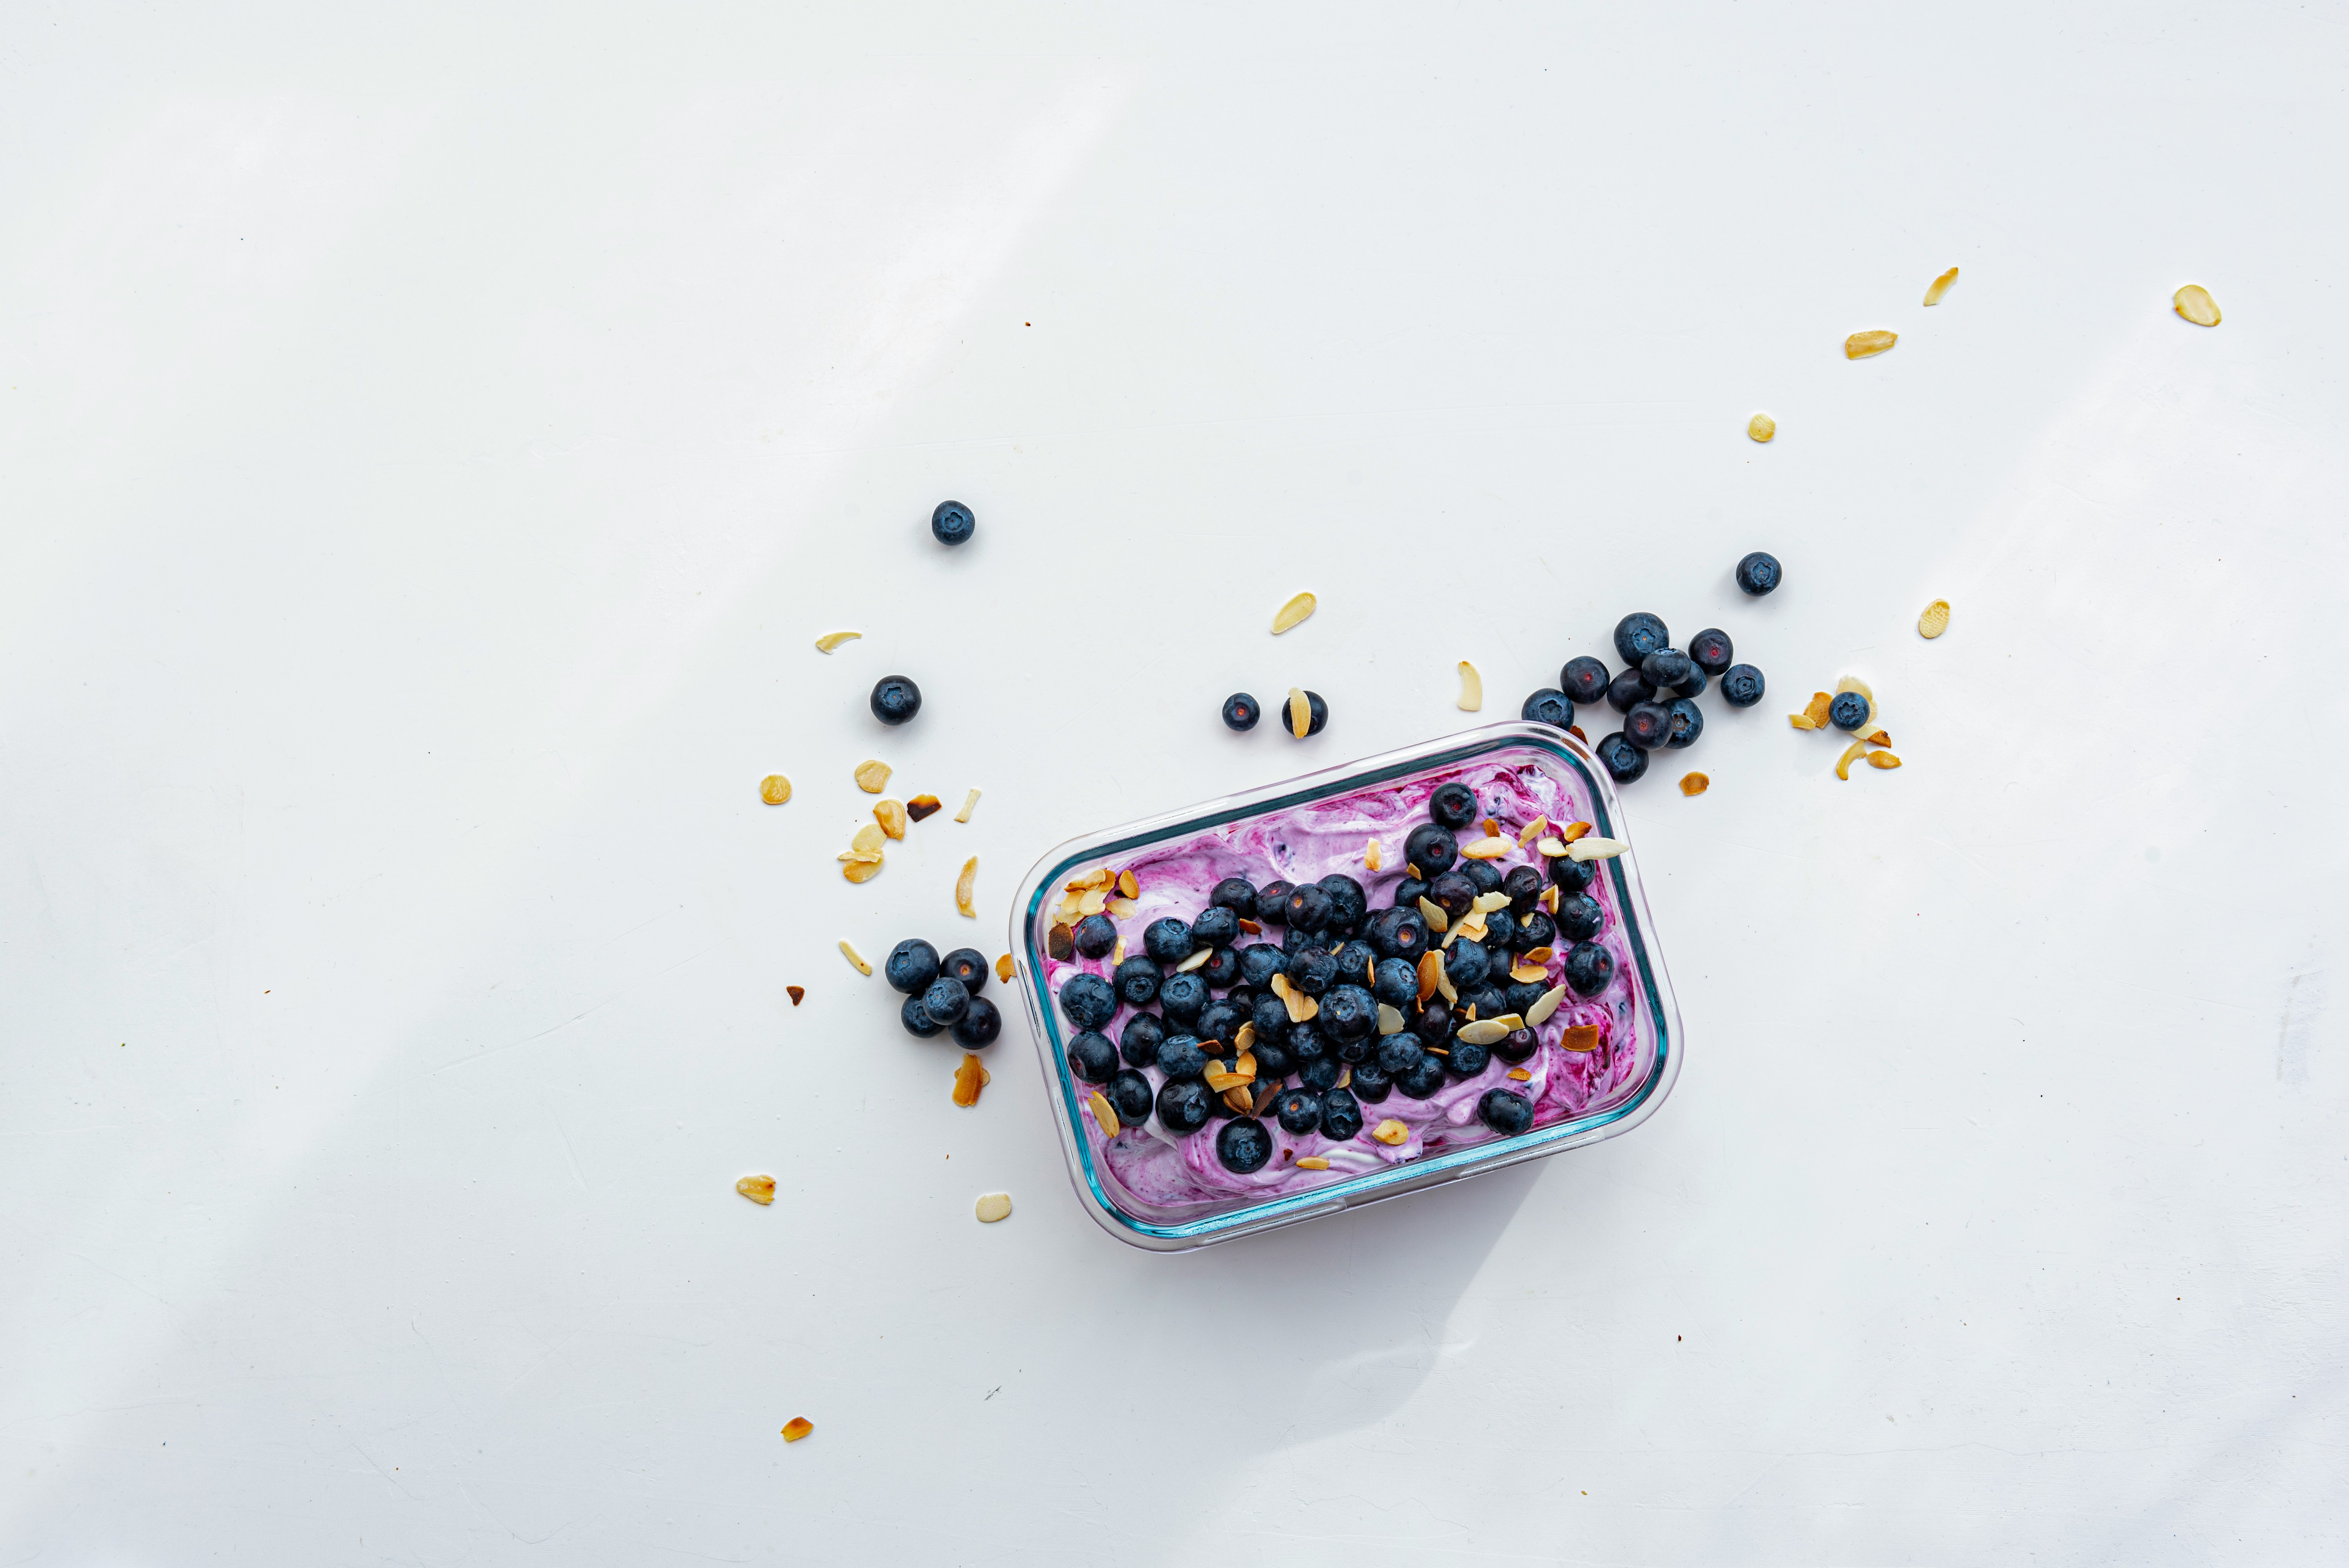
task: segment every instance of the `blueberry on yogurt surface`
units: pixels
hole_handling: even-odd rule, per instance
[[[1451,868],[1457,857],[1457,842],[1452,831],[1435,823],[1426,823],[1413,829],[1406,838],[1405,851],[1408,861],[1428,879],[1436,879]]]
[[[1468,827],[1476,818],[1478,807],[1476,795],[1469,786],[1457,780],[1452,780],[1439,786],[1432,792],[1428,803],[1428,815],[1440,827],[1455,831]]]
[[[1212,1116],[1215,1099],[1201,1082],[1195,1078],[1169,1079],[1158,1090],[1155,1107],[1160,1125],[1168,1132],[1180,1135],[1195,1132],[1205,1127]]]
[[[1250,1117],[1231,1121],[1220,1130],[1216,1140],[1217,1158],[1226,1168],[1237,1173],[1247,1174],[1261,1169],[1271,1157],[1273,1142],[1263,1123]]]
[[[922,696],[918,687],[908,676],[892,675],[884,676],[873,688],[869,701],[871,711],[881,722],[894,727],[905,724],[916,716],[922,705]]]
[[[1209,903],[1212,908],[1230,909],[1238,918],[1253,919],[1257,916],[1258,901],[1257,889],[1245,878],[1234,876],[1220,880],[1210,892]]]
[[[1110,1083],[1120,1069],[1117,1050],[1104,1036],[1089,1029],[1076,1034],[1067,1042],[1066,1054],[1071,1071],[1082,1081],[1098,1085]]]
[[[1585,997],[1596,996],[1605,990],[1613,975],[1614,962],[1611,953],[1593,941],[1582,941],[1568,951],[1564,966],[1566,983],[1576,995]]]
[[[1316,1130],[1320,1126],[1322,1107],[1320,1094],[1306,1088],[1297,1088],[1285,1091],[1277,1097],[1272,1109],[1276,1119],[1284,1130],[1293,1134],[1304,1134]]]
[[[1117,1071],[1104,1092],[1122,1124],[1137,1127],[1146,1120],[1154,1109],[1155,1095],[1149,1079],[1140,1071],[1129,1068]]]
[[[1166,1037],[1162,1020],[1154,1014],[1138,1013],[1130,1018],[1121,1035],[1119,1042],[1121,1055],[1130,1067],[1139,1069],[1157,1065],[1160,1047]]]
[[[1097,913],[1081,919],[1073,930],[1072,940],[1076,952],[1088,958],[1099,958],[1106,956],[1114,949],[1118,935],[1114,922],[1105,914]]]
[[[1533,1123],[1534,1110],[1531,1102],[1523,1096],[1504,1088],[1495,1088],[1485,1092],[1478,1101],[1477,1117],[1485,1126],[1502,1136],[1512,1136],[1527,1130]]]
[[[1144,951],[1150,958],[1163,965],[1176,965],[1189,955],[1194,946],[1189,925],[1185,921],[1172,917],[1164,917],[1148,923],[1143,934]]]

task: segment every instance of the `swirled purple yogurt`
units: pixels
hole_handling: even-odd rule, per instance
[[[1536,1030],[1539,1045],[1531,1058],[1515,1065],[1495,1055],[1483,1072],[1446,1081],[1430,1099],[1413,1099],[1398,1089],[1362,1108],[1363,1132],[1337,1143],[1317,1131],[1293,1135],[1267,1117],[1274,1153],[1262,1168],[1246,1174],[1225,1168],[1216,1150],[1221,1118],[1191,1134],[1169,1134],[1154,1116],[1106,1140],[1089,1111],[1077,1119],[1105,1184],[1142,1205],[1175,1209],[1268,1200],[1347,1180],[1441,1150],[1495,1140],[1476,1113],[1483,1094],[1502,1087],[1533,1102],[1536,1128],[1602,1111],[1631,1097],[1652,1069],[1651,1030],[1638,1029],[1639,983],[1611,879],[1601,875],[1588,889],[1608,916],[1598,941],[1614,958],[1613,975],[1597,996],[1580,997],[1568,989],[1562,1006]],[[1392,905],[1396,885],[1407,876],[1402,847],[1410,830],[1429,820],[1428,802],[1436,787],[1456,779],[1475,790],[1479,819],[1491,818],[1511,841],[1537,818],[1548,819],[1547,833],[1595,815],[1578,781],[1530,761],[1490,758],[1238,820],[1145,851],[1122,865],[1138,882],[1138,895],[1109,909],[1128,954],[1142,952],[1143,928],[1161,917],[1196,918],[1218,881],[1237,875],[1258,886],[1278,880],[1300,885],[1340,872],[1362,882],[1373,912]],[[1056,1001],[1064,982],[1081,972],[1111,977],[1112,958],[1044,959],[1046,990]],[[1491,863],[1502,872],[1525,863],[1549,872],[1536,838]],[[1568,1051],[1563,1040],[1578,1025],[1596,1027],[1595,1047]],[[1372,1131],[1389,1119],[1402,1123],[1408,1136],[1393,1146],[1373,1139]],[[1118,1038],[1137,1009],[1122,1005],[1103,1033]],[[1546,965],[1547,985],[1561,980],[1567,942]],[[1382,846],[1381,870],[1370,871],[1365,861],[1373,838]],[[1327,1170],[1299,1168],[1299,1159],[1326,1158]],[[1155,1093],[1164,1077],[1155,1067],[1143,1069]],[[1244,941],[1278,941],[1278,926]],[[1037,952],[1052,913],[1040,913]]]

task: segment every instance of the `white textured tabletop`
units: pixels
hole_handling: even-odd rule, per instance
[[[2349,1069],[2333,994],[2343,933],[2344,478],[2349,16],[2340,5],[1988,7],[1159,7],[1148,19],[1037,7],[13,7],[0,34],[0,1563],[2320,1563],[2348,1556]],[[1627,791],[1627,817],[1687,1025],[1671,1099],[1628,1137],[1439,1191],[1183,1257],[1122,1248],[1079,1210],[1019,1015],[976,1109],[949,1103],[954,1052],[900,1031],[890,992],[842,961],[912,934],[1000,952],[1016,880],[1064,837],[1513,714],[1631,609],[1729,631],[1771,691]],[[948,801],[863,886],[838,874],[866,756]],[[1785,718],[1844,674],[1872,682],[1904,767],[1836,779],[1837,744]],[[1325,693],[1322,736],[1226,733],[1224,696]],[[864,695],[888,671],[922,683],[919,720],[884,731]],[[1783,590],[1748,601],[1729,568],[1754,548],[1785,561]],[[949,553],[926,522],[949,495],[977,511],[977,541]],[[1305,587],[1319,614],[1276,640],[1272,610]],[[1484,715],[1454,707],[1460,658],[1485,673]],[[2225,312],[2207,329],[2171,309],[2191,282]],[[978,919],[956,914],[951,884],[977,854]],[[1850,362],[1846,335],[1876,327],[1898,347]]]

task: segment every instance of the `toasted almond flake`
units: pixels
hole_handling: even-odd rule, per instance
[[[1417,1002],[1423,1006],[1436,992],[1443,975],[1442,958],[1435,953],[1432,951],[1423,954],[1417,966]]]
[[[1483,696],[1481,675],[1470,662],[1462,659],[1457,665],[1463,686],[1457,700],[1457,707],[1464,711],[1475,712],[1481,709]]]
[[[1590,822],[1578,820],[1568,824],[1560,831],[1559,837],[1569,845],[1590,833],[1593,830],[1593,826]]]
[[[1483,942],[1488,934],[1487,925],[1481,913],[1473,913],[1455,924],[1453,934],[1473,941]]]
[[[893,769],[887,765],[876,759],[867,759],[855,767],[854,777],[860,789],[868,793],[877,794],[885,788]]]
[[[804,1417],[795,1417],[781,1429],[781,1434],[787,1442],[795,1442],[810,1435],[813,1429],[813,1424]]]
[[[1318,1000],[1301,992],[1292,991],[1285,1002],[1292,1023],[1307,1022],[1317,1016],[1319,1009]]]
[[[1267,1083],[1257,1086],[1253,1092],[1254,1098],[1251,1114],[1261,1116],[1267,1112],[1280,1092],[1280,1085],[1273,1083]]]
[[[1351,1069],[1350,1065],[1341,1066],[1340,1075],[1333,1088],[1349,1088],[1351,1084]]]
[[[1092,889],[1079,896],[1076,911],[1080,918],[1102,913],[1106,907],[1108,896],[1104,889]]]
[[[1296,1168],[1307,1170],[1325,1171],[1330,1168],[1330,1161],[1326,1157],[1317,1156],[1299,1157],[1295,1161]]]
[[[1243,1023],[1235,1033],[1233,1043],[1237,1050],[1244,1055],[1251,1054],[1256,1039],[1256,1031],[1252,1021]]]
[[[1125,955],[1125,941],[1122,933],[1114,943],[1110,961],[1112,970],[1123,962]]]
[[[1881,727],[1870,726],[1858,732],[1857,738],[1866,741],[1874,746],[1889,746],[1890,739],[1889,732]]]
[[[1776,429],[1775,419],[1768,414],[1756,412],[1749,420],[1746,429],[1749,438],[1758,443],[1766,443],[1774,439]]]
[[[760,796],[763,802],[771,806],[788,802],[792,796],[792,786],[787,777],[779,774],[766,776],[761,782]]]
[[[1547,825],[1547,818],[1543,815],[1538,815],[1516,834],[1516,842],[1521,847],[1539,835]]]
[[[1439,933],[1447,932],[1449,925],[1449,916],[1443,907],[1423,895],[1418,899],[1418,907],[1430,929]]]
[[[999,982],[1008,983],[1011,980],[1015,972],[1015,962],[1012,954],[1008,953],[1001,955],[995,964],[995,972]]]
[[[2208,291],[2199,284],[2189,284],[2179,288],[2173,296],[2173,308],[2179,316],[2193,324],[2207,327],[2215,327],[2222,319],[2220,309]]]
[[[1530,1071],[1524,1068],[1512,1068],[1506,1076],[1512,1080],[1522,1082],[1529,1081],[1531,1077]]]
[[[1555,955],[1555,949],[1547,944],[1527,950],[1519,956],[1522,963],[1537,965],[1547,964]]]
[[[1826,725],[1832,702],[1832,695],[1825,692],[1816,692],[1802,717],[1808,721],[1799,727],[1816,729]]]
[[[975,855],[966,862],[957,882],[955,892],[957,907],[963,915],[975,918],[977,913],[973,901],[973,895],[978,862]]]
[[[885,848],[885,836],[882,827],[877,821],[860,826],[851,840],[851,849],[861,855],[869,856],[881,854]]]
[[[1564,1000],[1568,989],[1563,983],[1551,987],[1526,1011],[1525,1019],[1529,1026],[1537,1026],[1548,1020]]]
[[[1114,879],[1109,868],[1102,867],[1085,873],[1065,884],[1065,892],[1081,892],[1092,889],[1108,887]]]
[[[1481,825],[1486,837],[1501,837],[1501,830],[1496,820],[1490,817],[1482,820]]]
[[[1048,956],[1057,961],[1068,961],[1074,954],[1071,927],[1065,923],[1053,923],[1047,932],[1046,945]]]
[[[1506,837],[1493,836],[1477,840],[1460,846],[1458,851],[1463,858],[1479,860],[1492,860],[1501,858],[1516,847],[1513,841]]]
[[[1625,852],[1629,847],[1626,841],[1597,837],[1585,837],[1569,845],[1569,859],[1578,861],[1614,858]]]
[[[1405,1020],[1398,1009],[1382,1002],[1377,1005],[1377,1032],[1382,1036],[1392,1035],[1402,1032],[1405,1026]]]
[[[1894,754],[1886,750],[1872,750],[1868,755],[1868,759],[1871,767],[1881,769],[1896,769],[1901,767],[1901,760]]]
[[[1365,957],[1366,985],[1375,988],[1376,979],[1375,957]]]
[[[1120,872],[1116,880],[1119,892],[1124,898],[1131,899],[1138,897],[1139,892],[1139,882],[1133,871],[1128,869]]]
[[[1805,715],[1798,714],[1789,716],[1790,725],[1794,727],[1804,730],[1816,730],[1820,727]]]
[[[846,939],[841,939],[838,944],[840,950],[851,965],[862,975],[869,977],[873,973],[872,967]]]
[[[1248,934],[1261,934],[1263,928],[1260,923],[1251,918],[1242,917],[1238,923],[1240,929]]]
[[[1844,347],[1847,359],[1852,360],[1877,356],[1890,349],[1898,340],[1897,334],[1888,330],[1871,329],[1852,334],[1846,340]]]
[[[1299,739],[1307,738],[1309,733],[1310,718],[1309,699],[1302,687],[1291,687],[1287,704],[1288,727],[1293,738]]]
[[[1414,880],[1423,881],[1427,880],[1414,862],[1406,861],[1405,869],[1408,875]]]
[[[1191,973],[1202,967],[1213,957],[1213,949],[1203,947],[1194,951],[1175,965],[1175,973]]]
[[[1839,758],[1835,767],[1836,775],[1840,779],[1848,781],[1848,766],[1868,751],[1868,743],[1864,740],[1854,740],[1849,745]]]
[[[912,821],[917,822],[936,812],[942,809],[942,802],[933,794],[921,794],[913,797],[906,803],[907,815]]]
[[[1374,872],[1382,869],[1383,861],[1381,847],[1378,839],[1372,838],[1368,841],[1364,854],[1364,861],[1366,869]]]
[[[1951,607],[1947,600],[1936,599],[1928,605],[1920,614],[1917,625],[1920,635],[1929,640],[1938,638],[1947,630],[1951,614]]]
[[[1507,906],[1511,901],[1510,896],[1503,891],[1495,890],[1489,892],[1475,895],[1472,902],[1472,909],[1477,913],[1489,913]]]
[[[824,634],[816,640],[815,646],[819,652],[829,654],[847,642],[861,638],[862,634],[855,631],[840,631]]]
[[[1547,979],[1547,971],[1543,964],[1527,962],[1518,964],[1508,972],[1512,980],[1521,984],[1531,984]]]
[[[1114,1109],[1102,1093],[1096,1089],[1089,1097],[1089,1103],[1095,1121],[1105,1138],[1114,1139],[1120,1131],[1121,1124]]]
[[[953,1081],[952,1101],[958,1107],[968,1108],[976,1105],[988,1078],[982,1063],[975,1054],[966,1052],[957,1069]]]
[[[1447,1048],[1433,1047],[1425,1047],[1429,1054],[1448,1057],[1451,1053]],[[1473,1006],[1467,1010],[1469,1018],[1473,1021],[1475,1009]]]
[[[964,803],[957,812],[954,819],[957,823],[968,823],[971,819],[972,813],[980,797],[981,791],[975,787],[968,790]]]
[[[1463,934],[1463,929],[1455,929],[1446,933],[1443,942],[1439,944],[1439,949],[1448,949]]]
[[[738,1180],[734,1188],[740,1195],[760,1205],[771,1205],[774,1201],[776,1183],[771,1175],[747,1175]]]
[[[1692,797],[1702,794],[1709,788],[1710,780],[1707,775],[1700,771],[1691,771],[1683,776],[1678,785],[1683,796]]]
[[[907,822],[905,807],[896,800],[885,799],[875,804],[874,810],[876,820],[885,834],[891,839],[902,841],[905,836]]]
[[[975,1203],[975,1215],[980,1222],[988,1223],[998,1222],[1009,1216],[1013,1206],[1009,1193],[994,1192],[980,1196]]]
[[[1390,1147],[1398,1146],[1408,1140],[1409,1131],[1405,1124],[1396,1119],[1388,1119],[1380,1122],[1371,1131],[1371,1136],[1378,1141]]]
[[[1252,1081],[1256,1078],[1257,1070],[1257,1062],[1252,1051],[1241,1050],[1237,1053],[1232,1069],[1233,1073],[1245,1081]]]
[[[1937,277],[1929,286],[1921,303],[1926,306],[1937,305],[1958,279],[1960,271],[1958,267],[1953,266]]]
[[[1595,1049],[1599,1042],[1599,1027],[1596,1025],[1570,1026],[1564,1030],[1560,1041],[1561,1047],[1568,1052],[1586,1053]]]
[[[1545,889],[1537,902],[1545,911],[1554,915],[1557,913],[1559,901],[1559,889],[1554,883]]]
[[[1280,634],[1300,624],[1314,614],[1318,601],[1310,592],[1299,592],[1279,608],[1273,620],[1271,628],[1274,634]]]
[[[792,1006],[797,1006],[802,1003],[805,992],[803,987],[794,985],[788,985],[785,989]]]
[[[1104,910],[1114,917],[1122,920],[1131,917],[1138,907],[1133,900],[1120,897],[1105,900]]]
[[[876,867],[885,858],[883,850],[878,848],[868,850],[853,848],[835,856],[837,861]]]
[[[1226,1106],[1241,1115],[1251,1115],[1255,1113],[1254,1096],[1247,1086],[1237,1086],[1224,1091],[1222,1098]]]
[[[1566,855],[1568,847],[1563,841],[1555,836],[1545,836],[1536,844],[1537,852],[1546,857],[1556,858]]]
[[[1474,1021],[1464,1025],[1458,1032],[1458,1038],[1464,1043],[1488,1045],[1505,1038],[1511,1031],[1497,1019]]]

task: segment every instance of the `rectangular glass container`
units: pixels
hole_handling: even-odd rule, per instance
[[[1261,884],[1286,872],[1279,857],[1299,854],[1298,882],[1340,870],[1364,882],[1371,913],[1387,906],[1405,864],[1404,835],[1428,818],[1423,807],[1404,813],[1405,800],[1451,777],[1491,784],[1491,800],[1519,790],[1518,816],[1547,799],[1558,813],[1545,835],[1581,820],[1600,838],[1626,837],[1610,778],[1578,738],[1547,725],[1506,721],[1069,841],[1042,857],[1023,881],[1011,914],[1010,948],[1072,1182],[1087,1212],[1114,1237],[1149,1250],[1183,1251],[1273,1229],[1594,1142],[1636,1127],[1661,1104],[1678,1072],[1682,1047],[1679,1016],[1631,851],[1600,861],[1588,892],[1607,915],[1598,940],[1616,956],[1615,975],[1596,999],[1568,994],[1555,1020],[1598,1017],[1606,1043],[1578,1057],[1547,1025],[1532,1065],[1543,1072],[1537,1121],[1527,1131],[1502,1137],[1458,1110],[1470,1088],[1532,1088],[1506,1078],[1503,1059],[1452,1090],[1442,1125],[1426,1125],[1407,1157],[1371,1140],[1387,1116],[1427,1109],[1393,1090],[1383,1102],[1361,1105],[1364,1132],[1345,1144],[1313,1150],[1339,1168],[1309,1173],[1288,1163],[1294,1140],[1266,1119],[1281,1148],[1266,1170],[1243,1179],[1206,1163],[1221,1119],[1185,1139],[1166,1136],[1155,1115],[1123,1138],[1156,1141],[1112,1146],[1102,1135],[1091,1101],[1096,1087],[1071,1071],[1067,1043],[1077,1034],[1049,988],[1078,966],[1105,973],[1109,962],[1049,956],[1048,934],[1065,914],[1066,884],[1101,868],[1137,870],[1141,897],[1118,923],[1128,956],[1141,953],[1143,928],[1163,914],[1191,920],[1207,902],[1205,885],[1175,886],[1186,855],[1196,859],[1195,884],[1221,871]],[[1381,872],[1367,870],[1368,833],[1357,851],[1323,830],[1367,821],[1381,830]],[[1536,837],[1498,863],[1548,867]],[[1282,835],[1327,838],[1314,856],[1297,851]],[[1280,943],[1278,928],[1238,940]],[[1571,943],[1561,935],[1547,985]],[[1503,822],[1501,836],[1514,840],[1526,822]],[[1485,830],[1473,825],[1457,835],[1464,845]],[[1131,1015],[1121,1006],[1112,1037]]]

